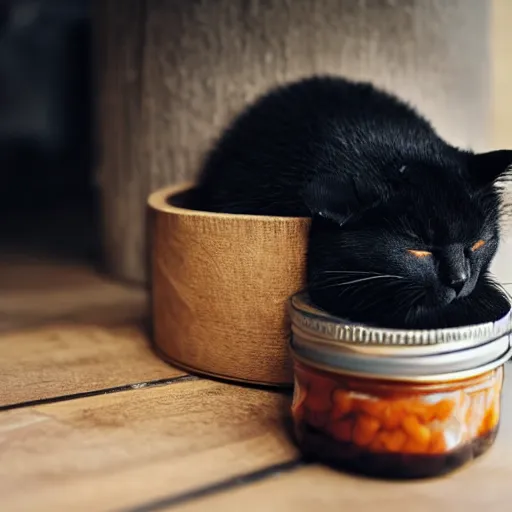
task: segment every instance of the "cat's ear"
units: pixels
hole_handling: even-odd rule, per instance
[[[340,225],[345,224],[348,220],[364,210],[365,196],[366,195],[350,176],[332,173],[322,173],[313,177],[305,186],[301,192],[302,198],[312,215],[316,215],[333,221]]]
[[[499,150],[484,153],[474,154],[469,157],[468,168],[470,179],[476,188],[481,189],[493,184],[500,179],[506,178],[512,173],[512,150]]]

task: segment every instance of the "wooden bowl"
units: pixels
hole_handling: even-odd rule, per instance
[[[231,380],[267,385],[289,386],[294,380],[288,348],[290,328],[286,307],[287,299],[304,286],[306,249],[310,220],[306,218],[277,217],[223,214],[198,211],[185,206],[193,204],[194,190],[191,184],[162,189],[149,196],[152,224],[152,289],[154,342],[162,357],[179,366],[199,373]]]

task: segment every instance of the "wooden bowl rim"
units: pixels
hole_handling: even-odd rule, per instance
[[[197,210],[193,210],[172,205],[168,201],[170,197],[194,188],[194,183],[188,182],[176,185],[164,187],[150,194],[148,198],[148,205],[153,209],[157,211],[177,216],[198,217],[209,218],[230,221],[236,220],[267,223],[283,222],[290,223],[301,223],[310,221],[310,217],[292,217],[270,216],[259,215],[237,214],[217,213]]]

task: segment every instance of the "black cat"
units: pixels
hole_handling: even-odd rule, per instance
[[[335,77],[313,77],[277,88],[259,99],[236,119],[207,158],[199,180],[198,198],[201,208],[209,211],[284,216],[311,216],[307,271],[308,291],[313,302],[331,313],[352,321],[397,328],[437,328],[464,325],[493,320],[503,315],[510,307],[507,297],[489,276],[488,269],[498,247],[500,235],[499,219],[502,208],[502,190],[498,183],[505,178],[512,160],[512,150],[477,154],[456,148],[443,141],[425,119],[399,99],[366,83],[358,83]]]

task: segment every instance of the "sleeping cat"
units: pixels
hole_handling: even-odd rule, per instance
[[[322,309],[351,321],[393,328],[443,328],[489,321],[501,316],[510,308],[507,297],[489,276],[488,269],[498,247],[500,236],[499,219],[502,208],[502,191],[499,184],[506,176],[512,160],[512,150],[478,154],[453,147],[440,138],[430,124],[409,105],[369,84],[326,76],[309,78],[271,90],[238,116],[208,156],[199,179],[198,195],[200,208],[208,211],[264,215],[312,217],[307,256],[307,285],[311,300]]]

